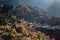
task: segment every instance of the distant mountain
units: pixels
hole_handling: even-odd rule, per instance
[[[59,0],[55,0],[53,4],[48,8],[48,11],[52,14],[50,15],[60,16],[60,1]]]

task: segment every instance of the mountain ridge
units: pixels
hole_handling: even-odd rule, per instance
[[[12,15],[13,17],[13,15],[17,17],[18,18],[25,18],[25,20],[35,22],[33,21],[40,22],[43,24],[46,23],[50,25],[60,25],[60,20],[59,22],[60,18],[60,17],[51,16],[50,14],[38,8],[29,6],[27,5],[21,5],[17,7],[13,6],[6,6],[6,4],[4,8],[3,6],[3,12],[2,13],[6,12],[5,13],[5,15],[8,14],[8,15]],[[7,8],[7,9],[6,10],[6,8]],[[58,20],[57,21],[57,19],[58,19]]]

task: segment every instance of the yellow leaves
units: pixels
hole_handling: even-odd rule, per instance
[[[38,31],[38,39],[41,40],[42,40],[42,32]]]
[[[4,29],[5,26],[4,25],[0,25],[0,29]]]
[[[31,11],[29,7],[25,5],[22,5],[19,9],[18,7],[19,10],[26,9],[29,13]]]
[[[24,36],[28,36],[29,34],[28,30],[25,30],[23,33]]]
[[[3,28],[9,30],[11,28],[9,27],[11,26],[7,25]]]
[[[17,34],[17,32],[15,28],[12,28],[11,33],[16,34]]]
[[[16,37],[17,35],[17,30],[16,32],[15,28],[12,28],[10,36],[12,37]]]
[[[16,35],[14,34],[9,35],[12,37],[16,37]]]
[[[2,29],[4,29],[4,25],[2,25]]]
[[[9,30],[10,28],[10,26],[6,25],[1,25],[0,27],[1,29],[5,29]]]
[[[13,16],[12,14],[11,18],[16,19],[16,16]]]

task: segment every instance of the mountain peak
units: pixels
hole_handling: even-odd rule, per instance
[[[17,9],[21,10],[25,10],[29,12],[32,10],[26,5],[22,5]]]

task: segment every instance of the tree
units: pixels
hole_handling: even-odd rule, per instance
[[[7,19],[6,17],[2,23],[4,25],[9,24]]]

